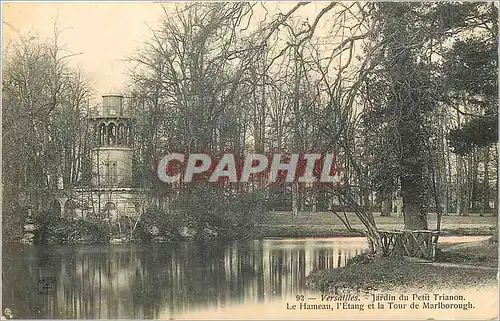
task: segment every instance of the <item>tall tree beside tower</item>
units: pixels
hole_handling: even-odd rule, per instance
[[[397,3],[379,3],[377,13],[379,23],[375,41],[379,42],[383,47],[378,58],[380,63],[368,80],[371,94],[367,97],[369,102],[363,117],[363,122],[366,139],[372,142],[368,148],[373,149],[371,162],[373,170],[371,182],[380,195],[391,195],[399,183],[404,204],[404,214],[405,228],[413,230],[427,229],[426,209],[429,183],[428,179],[430,166],[428,156],[428,143],[430,136],[428,125],[428,119],[435,106],[432,88],[434,87],[429,67],[424,63],[419,55],[420,43],[426,39],[418,25],[418,10],[422,8],[419,4]]]

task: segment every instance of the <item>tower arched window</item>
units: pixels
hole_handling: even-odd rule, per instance
[[[104,146],[106,143],[106,125],[103,123],[102,122],[99,126],[99,144],[100,146]]]
[[[114,145],[116,142],[116,127],[114,123],[110,123],[108,126],[108,145]]]
[[[125,145],[126,143],[126,127],[123,123],[119,123],[118,128],[118,144],[121,145]]]

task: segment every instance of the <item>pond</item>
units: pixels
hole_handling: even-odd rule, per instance
[[[224,245],[184,243],[174,244],[134,245],[70,245],[43,247],[15,244],[3,244],[3,307],[9,307],[17,318],[62,318],[151,319],[155,318],[168,319],[208,310],[252,306],[264,306],[298,295],[307,295],[304,285],[304,278],[314,270],[343,266],[349,258],[367,250],[368,246],[365,238],[349,238],[271,239],[233,243]]]

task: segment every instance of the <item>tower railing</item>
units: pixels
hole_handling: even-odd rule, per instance
[[[121,102],[118,104],[106,103],[102,103],[97,105],[90,109],[88,114],[90,118],[104,117],[115,118],[133,118],[135,114],[135,102],[136,100],[132,97],[121,97]]]

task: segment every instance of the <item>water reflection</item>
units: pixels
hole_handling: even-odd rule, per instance
[[[124,245],[56,246],[48,248],[41,248],[19,245],[3,245],[3,307],[10,307],[18,318],[157,318],[167,315],[173,317],[182,313],[245,303],[263,303],[302,293],[304,277],[314,270],[343,266],[348,258],[366,250],[367,246],[364,238],[333,238],[329,239],[289,239],[242,242],[221,246],[186,243],[176,244],[158,244],[150,246],[134,245]],[[52,294],[40,292],[39,278],[55,281]]]

